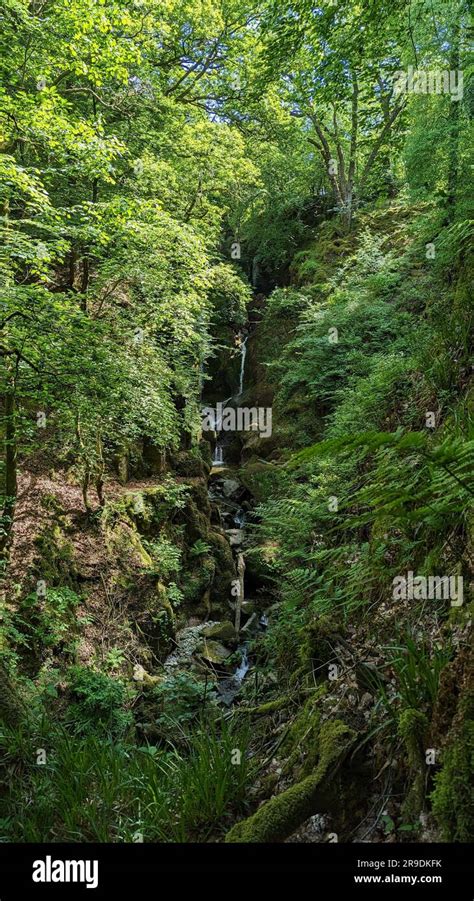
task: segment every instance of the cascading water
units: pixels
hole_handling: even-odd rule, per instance
[[[246,523],[246,515],[244,509],[238,509],[235,513],[233,519],[235,526],[240,529],[244,527]]]
[[[221,442],[221,426],[224,406],[227,402],[233,398],[230,395],[222,404],[220,410],[221,412],[214,416],[213,427],[217,434],[216,444],[214,450],[212,462],[213,467],[224,466],[224,458],[223,445]]]
[[[245,364],[247,349],[246,345],[247,345],[248,336],[245,336],[242,341],[241,346],[241,362],[239,384],[239,391],[237,397],[241,396],[243,392],[243,388],[245,368]]]
[[[223,448],[221,444],[216,443],[212,464],[214,467],[219,466],[224,466],[223,452]]]
[[[245,644],[242,648],[242,656],[241,661],[234,674],[233,678],[236,683],[239,687],[250,667],[247,650],[247,646]]]
[[[241,360],[239,378],[239,388],[237,393],[227,398],[222,403],[220,416],[216,417],[213,424],[214,429],[217,433],[217,437],[212,462],[213,467],[220,467],[224,465],[224,449],[221,436],[222,434],[220,428],[222,420],[223,412],[226,403],[238,398],[242,395],[244,382],[247,345],[248,336],[243,337],[239,334],[238,339],[240,342],[240,352]]]
[[[221,699],[226,705],[230,705],[240,690],[241,685],[250,667],[250,663],[248,655],[248,626],[257,619],[255,612],[247,621],[241,629],[241,616],[243,616],[245,559],[241,549],[243,530],[246,520],[245,510],[239,506],[233,512],[233,522],[237,530],[227,529],[229,540],[232,547],[231,532],[241,533],[236,535],[232,534],[232,538],[238,539],[233,543],[238,547],[234,552],[238,577],[238,594],[235,599],[234,612],[235,619],[234,623],[236,635],[241,635],[241,640],[237,649],[240,654],[240,661],[233,674],[218,681],[217,691]],[[244,388],[245,370],[248,335],[239,334],[235,337],[240,356],[240,364],[238,389],[233,395],[217,405],[217,409],[213,415],[211,425],[217,434],[212,463],[214,467],[221,467],[225,465],[224,454],[225,445],[221,429],[221,425],[226,404],[233,401],[238,403],[238,399],[242,396]],[[215,487],[211,496],[214,502],[225,508],[229,503],[226,492],[221,488],[216,491]]]

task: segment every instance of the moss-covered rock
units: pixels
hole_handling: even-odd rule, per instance
[[[210,592],[210,597],[213,615],[219,612],[224,613],[229,609],[227,601],[231,598],[231,583],[236,577],[236,570],[233,555],[229,543],[224,535],[216,530],[209,533],[207,540],[211,547],[211,553],[215,561],[216,567],[215,575]]]
[[[207,555],[198,559],[191,560],[186,566],[184,571],[181,576],[181,589],[183,593],[183,602],[188,608],[192,608],[193,614],[197,615],[202,606],[204,597],[209,590],[215,576],[216,566],[215,560],[210,556]]]
[[[232,652],[220,642],[206,638],[198,648],[198,655],[210,663],[218,665],[225,664]]]
[[[326,721],[321,728],[318,739],[319,754],[317,766],[312,774],[266,803],[252,816],[246,820],[235,825],[226,836],[226,842],[241,842],[258,843],[282,841],[290,835],[312,814],[329,812],[335,800],[331,795],[331,781],[355,740],[356,734],[344,723],[339,720]]]
[[[176,631],[176,619],[174,611],[168,598],[166,587],[159,581],[153,589],[140,596],[139,606],[134,612],[134,622],[141,635],[153,652],[156,658],[163,660],[173,648]]]
[[[199,448],[201,456],[205,471],[207,475],[210,473],[212,466],[212,448],[210,442],[202,438],[199,442]]]
[[[145,438],[127,442],[117,448],[113,458],[113,462],[119,481],[125,485],[131,478],[135,477],[140,478],[147,475],[161,473],[164,468],[164,456],[161,450],[153,445]]]
[[[200,481],[189,487],[189,495],[185,505],[176,517],[176,523],[184,525],[187,543],[190,547],[199,539],[206,540],[209,529],[211,509],[207,493],[206,484]]]
[[[115,565],[119,566],[125,577],[137,570],[151,569],[153,561],[141,542],[140,536],[136,529],[129,523],[125,521],[120,521],[112,528],[106,530],[105,535],[106,546],[109,558]]]
[[[310,774],[316,765],[320,752],[319,737],[321,717],[319,706],[320,699],[325,694],[326,688],[323,686],[314,692],[300,709],[298,715],[293,721],[289,730],[281,746],[281,754],[287,758],[283,766],[283,773],[293,774],[297,779],[301,779]]]
[[[190,450],[182,450],[173,455],[171,459],[171,464],[174,472],[179,476],[205,478],[208,474],[209,470],[208,453],[204,458],[199,445],[194,447]]]
[[[471,841],[474,834],[474,799],[470,788],[474,781],[474,654],[472,647],[466,647],[465,651],[460,653],[455,661],[447,667],[442,676],[439,694],[441,700],[437,707],[437,716],[434,724],[437,730],[433,738],[442,745],[442,767],[435,777],[435,786],[431,797],[433,813],[440,829],[443,840],[464,842]],[[447,712],[443,718],[441,708],[441,704]]]
[[[185,503],[188,495],[188,486],[168,480],[161,484],[153,485],[137,490],[127,492],[118,500],[107,503],[103,513],[102,521],[104,528],[112,528],[117,521],[126,521],[135,526],[140,534],[149,537],[155,537],[165,525],[178,519],[179,512]]]
[[[239,470],[239,480],[248,490],[257,502],[263,502],[269,493],[275,478],[275,474],[271,465],[256,461],[246,463],[245,467]]]
[[[456,735],[452,739],[444,753],[444,760],[442,768],[435,778],[435,788],[431,796],[433,812],[440,827],[443,840],[451,842],[470,842],[474,835],[474,799],[470,788],[474,783],[474,692],[462,707],[463,720]]]
[[[38,551],[35,562],[35,569],[38,578],[44,580],[47,585],[65,585],[71,587],[76,585],[78,575],[74,559],[74,549],[72,543],[65,534],[63,529],[59,523],[54,523],[42,531],[35,539],[35,544]]]
[[[216,640],[225,644],[235,645],[238,641],[238,637],[234,627],[233,623],[227,620],[206,626],[203,631],[203,635],[208,639]]]
[[[416,709],[409,708],[402,711],[398,721],[398,733],[404,743],[407,754],[407,761],[409,770],[410,786],[402,806],[404,820],[409,823],[416,823],[423,809],[425,797],[426,768],[425,757],[426,741],[428,726],[428,720],[424,713]]]
[[[271,435],[265,437],[256,432],[241,433],[243,440],[243,444],[241,452],[241,458],[244,463],[247,459],[254,468],[259,465],[258,460],[263,459],[267,459],[278,449],[280,441],[279,435],[275,432]]]
[[[141,664],[136,664],[133,668],[133,676],[132,674],[133,681],[141,685],[146,688],[151,688],[163,682],[164,677],[160,675],[150,675]]]

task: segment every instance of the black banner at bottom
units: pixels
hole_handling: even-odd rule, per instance
[[[298,844],[258,845],[230,844],[59,844],[0,844],[0,901],[11,901],[18,898],[38,898],[62,899],[81,894],[91,898],[110,898],[129,894],[134,899],[139,892],[153,885],[161,892],[159,877],[164,873],[178,874],[181,886],[187,887],[186,874],[261,872],[271,873],[298,872],[314,874],[317,878],[318,895],[324,886],[332,890],[351,889],[350,898],[364,897],[366,892],[384,888],[387,898],[402,891],[408,898],[420,894],[444,897],[447,891],[455,893],[456,901],[473,898],[472,865],[474,846],[465,844]],[[230,883],[221,885],[226,892],[234,886]]]

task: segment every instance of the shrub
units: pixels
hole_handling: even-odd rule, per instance
[[[75,666],[68,670],[68,679],[72,700],[67,712],[67,720],[75,733],[82,734],[93,731],[116,738],[125,735],[133,720],[132,714],[126,707],[128,699],[125,685],[119,680],[85,667]]]

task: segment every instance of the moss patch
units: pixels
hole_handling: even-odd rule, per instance
[[[315,771],[302,781],[292,786],[281,794],[271,799],[252,816],[246,820],[235,825],[226,836],[226,842],[248,842],[253,843],[282,841],[295,831],[307,818],[316,812],[324,812],[330,809],[334,799],[331,799],[330,782],[355,739],[355,733],[344,723],[337,719],[324,723],[319,734],[319,760]]]
[[[474,782],[474,693],[471,689],[465,695],[459,706],[458,724],[444,753],[443,769],[435,776],[435,788],[431,796],[433,812],[440,827],[443,840],[453,842],[471,842],[474,834],[474,798],[469,788]]]

